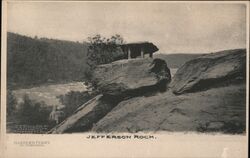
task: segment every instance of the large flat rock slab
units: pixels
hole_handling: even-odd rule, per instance
[[[87,131],[97,122],[110,111],[114,106],[113,104],[107,103],[102,99],[103,95],[97,95],[97,96],[87,102],[81,106],[70,116],[62,122],[48,132],[48,133],[55,134],[69,133],[76,132],[83,132]]]
[[[158,132],[162,131],[183,132],[209,132],[234,133],[244,133],[246,128],[246,84],[238,84],[236,85],[232,85],[225,87],[212,88],[206,91],[191,93],[187,93],[180,95],[176,95],[169,91],[152,96],[146,97],[138,97],[127,100],[120,103],[110,112],[95,125],[92,129],[93,132],[100,132],[104,133],[115,132]]]
[[[157,85],[160,82],[164,80],[165,81],[165,85],[171,81],[171,75],[166,63],[164,60],[158,59],[145,58],[141,59],[121,60],[112,63],[98,66],[95,70],[93,77],[94,85],[100,90],[102,94],[117,95],[121,94],[127,91],[135,90],[140,88]]]
[[[213,87],[224,85],[235,82],[240,82],[246,78],[246,49],[238,49],[236,50],[229,50],[210,54],[201,56],[186,63],[182,67],[178,69],[170,85],[172,91],[176,94],[180,94],[188,92],[192,92],[204,90]]]

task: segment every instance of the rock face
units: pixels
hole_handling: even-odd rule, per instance
[[[245,81],[246,77],[246,50],[231,50],[202,56],[196,59],[190,61],[183,65],[177,72],[169,86],[173,90],[146,97],[142,96],[123,101],[119,104],[93,127],[91,131],[98,132],[131,132],[148,131],[152,132],[163,131],[188,131],[211,132],[236,133],[244,133],[246,125],[246,85]]]
[[[166,90],[166,86],[171,80],[171,76],[170,71],[165,61],[160,59],[156,59],[144,58],[145,59],[140,59],[122,60],[118,61],[108,64],[98,66],[95,71],[93,77],[94,85],[100,90],[102,94],[110,96],[119,96],[124,97],[136,95],[143,95],[149,92],[158,91],[162,91]]]
[[[158,59],[153,60],[151,59],[136,59],[134,60],[130,60],[120,61],[109,64],[99,66],[94,73],[94,79],[95,83],[99,89],[102,93],[84,104],[80,107],[69,117],[61,123],[49,131],[48,133],[63,133],[82,132],[90,130],[95,123],[96,123],[114,108],[117,104],[123,100],[137,96],[141,96],[150,94],[161,91],[165,91],[168,83],[171,81],[171,75],[166,63],[164,60]]]
[[[102,118],[109,112],[118,104],[114,102],[109,102],[102,96],[104,95],[97,95],[97,96],[87,102],[78,108],[72,115],[62,122],[48,132],[48,133],[55,134],[67,133],[78,132],[83,132],[87,131],[92,128],[92,126],[96,123]]]
[[[224,87],[212,88],[207,90],[194,93],[185,93],[181,95],[176,95],[169,91],[146,97],[138,97],[123,101],[114,108],[92,128],[92,132],[100,132],[104,133],[111,132],[157,132],[161,131],[178,132],[211,132],[236,133],[244,133],[246,128],[246,84],[237,84]]]
[[[239,49],[237,50],[224,51],[201,56],[186,63],[180,68],[178,70],[174,77],[172,82],[170,86],[174,94],[180,94],[188,92],[192,92],[204,90],[209,88],[223,85],[234,82],[237,82],[242,79],[246,78],[246,49]]]

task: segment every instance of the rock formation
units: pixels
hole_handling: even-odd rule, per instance
[[[110,96],[120,97],[124,98],[128,96],[145,95],[143,94],[166,90],[166,86],[171,80],[171,76],[170,71],[165,61],[160,59],[154,59],[146,58],[144,59],[121,60],[109,64],[101,65],[96,68],[94,72],[93,78],[94,84],[102,94]]]
[[[96,123],[116,106],[120,102],[124,100],[138,96],[151,95],[158,92],[162,92],[166,90],[168,84],[171,80],[171,76],[170,71],[165,61],[160,59],[151,59],[142,59],[124,60],[118,61],[108,64],[98,66],[95,71],[93,77],[94,85],[96,85],[101,94],[92,99],[80,107],[69,117],[61,123],[48,132],[51,133],[58,133],[79,132],[83,132],[91,129],[94,124]]]
[[[104,133],[115,132],[127,132],[131,133],[140,132],[157,132],[161,131],[176,132],[220,132],[233,134],[238,133],[244,133],[246,129],[246,84],[238,84],[224,87],[212,88],[207,90],[194,93],[185,93],[180,95],[176,95],[169,91],[146,97],[142,96],[123,101],[114,108],[92,128],[92,132]]]
[[[146,97],[142,96],[123,101],[120,103],[110,112],[96,124],[92,131],[97,132],[140,132],[175,131],[173,132],[180,131],[185,132],[189,131],[208,132],[239,133],[244,133],[246,129],[246,85],[245,81],[246,63],[246,50],[230,50],[206,55],[190,61],[185,64],[180,68],[170,84],[171,91],[169,91]]]
[[[246,49],[237,49],[239,50],[234,50],[219,52],[201,56],[184,64],[176,73],[170,86],[172,90],[175,94],[181,94],[187,92],[192,92],[204,90],[213,87],[224,85],[230,83],[236,82],[239,80],[246,78]]]
[[[102,95],[98,95],[81,106],[69,117],[61,123],[49,131],[48,133],[56,134],[61,133],[81,132],[87,131],[88,130],[103,117],[109,112],[111,111],[115,104],[110,102],[105,102]]]
[[[178,70],[171,83],[171,75],[166,63],[160,59],[143,59],[123,60],[104,65],[98,66],[93,75],[94,84],[101,94],[97,96],[83,105],[68,118],[49,132],[54,133],[82,132],[91,130],[94,132],[128,132],[151,131],[188,131],[211,132],[238,133],[244,133],[246,124],[246,50],[242,49],[238,49],[209,54],[197,58],[186,63]]]

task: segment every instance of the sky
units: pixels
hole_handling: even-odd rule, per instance
[[[207,53],[227,49],[246,48],[246,4],[200,3],[188,3],[144,2],[9,2],[7,10],[8,17],[7,24],[7,30],[11,32],[18,33],[23,35],[43,37],[75,41],[86,41],[88,37],[97,34],[107,37],[116,34],[122,35],[126,42],[148,41],[153,43],[159,48],[159,52],[168,54],[175,53]]]

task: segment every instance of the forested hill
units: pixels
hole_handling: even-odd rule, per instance
[[[157,52],[154,56],[154,58],[159,58],[164,59],[167,63],[168,67],[173,68],[177,68],[181,67],[184,63],[188,61],[198,57],[202,55],[203,54],[157,54]]]
[[[84,72],[86,68],[86,64],[87,44],[83,43],[67,41],[51,39],[43,38],[33,38],[13,33],[8,32],[7,37],[7,69],[8,84],[9,88],[16,87],[24,87],[28,86],[37,85],[50,82],[55,83],[69,81],[82,81],[84,78]]]
[[[86,60],[87,58],[87,43],[83,43],[61,40],[52,39],[44,38],[33,38],[13,33],[8,32],[7,37],[7,75],[8,79],[7,81],[9,88],[17,88],[30,87],[46,83],[57,83],[75,81],[84,81],[84,75],[87,68]],[[197,57],[202,54],[160,54],[156,53],[154,58],[161,58],[167,61],[169,68],[177,68],[184,64],[187,61]]]

